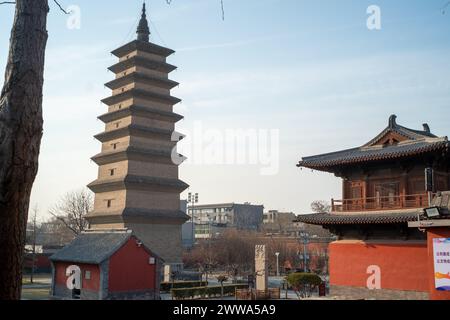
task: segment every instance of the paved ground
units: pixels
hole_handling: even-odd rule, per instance
[[[30,280],[28,276],[24,276],[24,279],[22,289],[22,300],[48,300],[51,283],[51,275],[38,275],[34,277],[34,283],[32,284],[28,281]],[[269,277],[269,288],[280,288],[283,286],[284,278],[282,277]],[[298,298],[294,291],[288,290],[290,291],[281,290],[281,299],[294,300],[298,300]],[[213,279],[208,280],[210,286],[216,286],[220,285],[217,280]],[[324,299],[322,300],[338,299],[337,297],[331,298],[332,297],[320,298],[316,296],[309,299],[315,300]],[[170,294],[162,294],[161,297],[162,300],[170,300],[172,299]],[[231,301],[236,299],[233,297],[226,297],[222,299],[210,299],[212,300],[218,300]]]
[[[51,283],[51,274],[38,274],[33,277],[33,283],[30,282],[30,275],[24,275],[22,283],[23,283],[22,288],[22,300],[48,300],[50,291]]]

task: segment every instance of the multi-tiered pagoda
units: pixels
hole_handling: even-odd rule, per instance
[[[112,90],[112,95],[101,101],[108,106],[108,112],[98,118],[106,124],[105,131],[94,137],[102,143],[102,152],[91,159],[99,166],[98,178],[88,186],[95,194],[94,210],[87,217],[91,229],[128,229],[133,231],[145,244],[164,259],[166,264],[175,265],[181,264],[181,226],[187,219],[187,215],[180,211],[180,193],[189,186],[178,178],[178,163],[173,155],[180,136],[175,133],[175,124],[183,117],[173,112],[173,106],[181,101],[169,92],[179,83],[169,80],[168,74],[177,68],[165,61],[174,51],[149,42],[150,33],[144,4],[142,15],[137,31],[137,39],[113,51],[113,55],[119,58],[119,62],[108,69],[116,75],[114,80],[105,85]]]

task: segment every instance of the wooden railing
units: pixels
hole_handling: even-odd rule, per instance
[[[336,200],[332,198],[332,212],[350,212],[365,211],[388,210],[404,209],[423,208],[429,207],[428,194],[424,193],[423,194],[391,196],[368,198]]]

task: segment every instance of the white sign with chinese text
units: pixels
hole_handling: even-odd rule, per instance
[[[437,290],[442,291],[450,291],[450,239],[441,238],[433,239],[434,263],[435,281],[435,285]]]

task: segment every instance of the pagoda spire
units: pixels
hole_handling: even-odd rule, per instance
[[[150,31],[147,19],[146,12],[146,7],[145,0],[143,4],[142,14],[137,30],[137,40],[142,41],[149,42]]]

